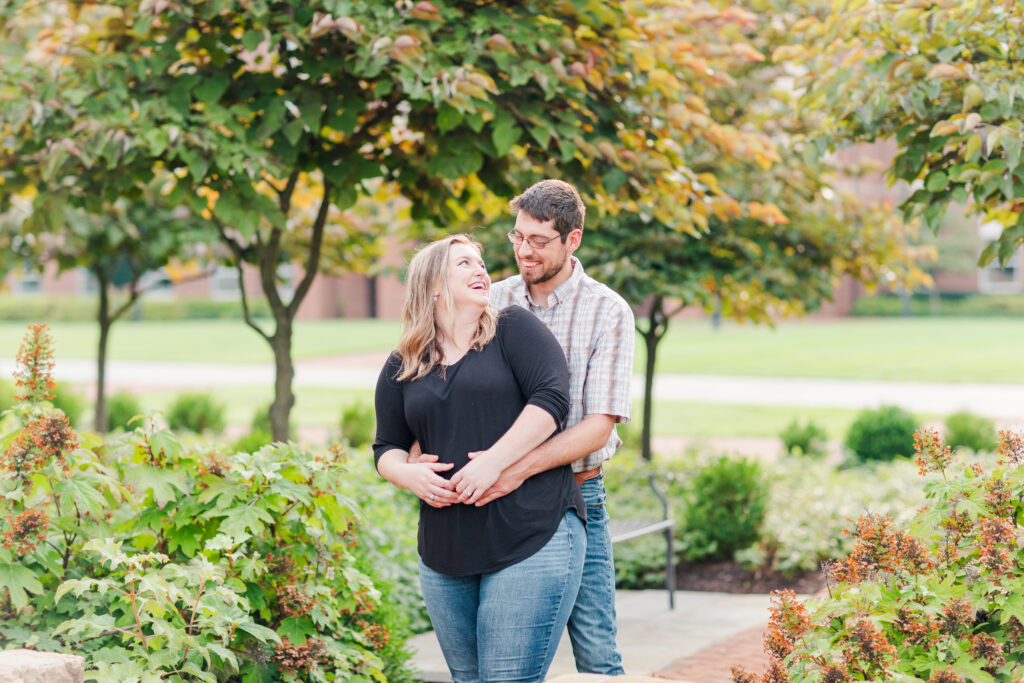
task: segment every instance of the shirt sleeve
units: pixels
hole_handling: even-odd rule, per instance
[[[569,388],[568,369],[564,353],[557,340],[548,328],[530,312],[518,306],[510,306],[500,313],[497,333],[505,357],[528,404],[537,406],[550,413],[561,430],[569,410]]]
[[[635,332],[633,313],[623,300],[613,300],[601,316],[595,344],[589,360],[583,390],[583,400],[584,414],[602,414],[614,416],[619,424],[631,420],[631,382],[633,371]]]
[[[401,366],[400,356],[395,351],[388,359],[378,378],[375,395],[376,436],[373,446],[375,467],[383,454],[395,448],[408,451],[415,439],[405,417],[404,398],[401,383],[394,379]]]

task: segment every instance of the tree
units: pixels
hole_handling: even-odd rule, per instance
[[[800,62],[804,73],[796,82],[806,90],[801,105],[828,113],[814,139],[819,151],[855,142],[881,139],[894,140],[899,150],[888,173],[893,181],[909,182],[912,192],[902,205],[906,219],[922,216],[929,229],[936,231],[950,202],[968,206],[971,212],[1005,227],[999,239],[981,253],[982,266],[997,256],[1004,265],[1024,241],[1024,170],[1021,166],[1024,103],[1016,89],[1024,75],[1024,45],[1020,39],[1024,25],[1024,6],[1011,0],[986,2],[942,0],[869,3],[855,0],[835,4],[834,11],[805,17],[793,27],[797,40],[781,49],[775,56]]]
[[[650,42],[662,28],[643,18],[653,1],[619,5],[525,2],[498,5],[419,2],[355,3],[245,0],[194,2],[115,0],[89,5],[46,3],[50,14],[94,27],[89,33],[59,25],[51,34],[67,55],[66,75],[41,87],[21,81],[22,109],[47,131],[25,133],[50,147],[44,170],[47,181],[75,185],[86,171],[108,178],[105,195],[113,201],[151,177],[155,166],[170,170],[176,179],[168,200],[189,205],[216,226],[236,265],[255,264],[275,322],[272,334],[260,329],[246,312],[246,319],[272,346],[278,371],[271,415],[275,440],[287,438],[292,396],[291,336],[294,318],[319,269],[329,216],[378,191],[372,180],[390,184],[410,201],[413,221],[451,225],[474,189],[484,186],[503,198],[515,192],[514,170],[564,177],[589,190],[602,211],[615,212],[621,202],[654,192],[672,201],[650,202],[647,208],[665,222],[692,231],[729,200],[709,191],[684,164],[680,143],[691,137],[723,133],[687,97],[681,74],[711,76],[683,50],[673,50],[667,35]],[[309,224],[297,218],[296,191],[313,187],[318,194]],[[301,270],[290,297],[281,288],[277,269],[284,262],[300,262]],[[38,112],[41,88],[54,102]],[[51,118],[54,107],[69,112],[65,121]],[[759,154],[755,136],[749,135],[749,153]]]
[[[906,241],[913,230],[894,215],[889,205],[867,205],[843,191],[831,165],[805,154],[804,136],[816,126],[817,112],[801,108],[787,82],[787,64],[773,59],[737,59],[731,54],[717,62],[715,70],[729,76],[702,94],[712,120],[729,121],[739,130],[757,130],[768,138],[776,155],[771,159],[724,153],[721,146],[692,144],[689,161],[695,173],[736,202],[735,210],[710,214],[706,234],[683,233],[643,212],[624,212],[600,225],[584,242],[583,257],[590,263],[602,263],[599,276],[628,299],[637,310],[637,327],[646,348],[642,456],[651,458],[652,391],[658,344],[667,332],[673,315],[689,304],[738,320],[771,323],[776,317],[813,311],[830,298],[843,275],[870,285],[880,281],[916,284],[925,278],[915,264],[919,252]],[[740,38],[757,54],[771,55],[773,47],[790,40],[788,29],[796,19],[785,2],[758,2],[761,14],[743,26]],[[705,50],[715,45],[702,34]]]

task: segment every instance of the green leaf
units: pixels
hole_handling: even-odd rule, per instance
[[[283,620],[276,630],[277,634],[293,643],[300,643],[305,641],[309,637],[316,635],[317,630],[311,619],[307,617],[288,617]]]
[[[437,111],[437,122],[438,128],[441,133],[446,133],[452,130],[462,123],[463,117],[459,111],[446,102],[442,102]]]
[[[297,145],[302,135],[304,128],[304,123],[300,118],[292,121],[284,127],[283,132],[285,137],[292,146]]]
[[[38,594],[43,592],[43,587],[32,570],[22,564],[0,563],[0,585],[9,590],[11,602],[15,608],[20,610],[28,604],[28,593]]]
[[[271,629],[261,625],[251,622],[238,624],[238,629],[251,635],[261,642],[273,642],[280,645],[281,640],[277,633]]]
[[[496,151],[496,156],[501,157],[505,156],[518,140],[521,135],[522,131],[516,123],[514,116],[505,110],[501,110],[496,116],[496,121],[492,133],[492,138]]]
[[[927,226],[933,233],[937,231],[940,226],[946,207],[945,202],[932,200],[935,201],[927,207],[924,213],[925,222]]]
[[[1014,131],[1004,135],[1002,139],[1002,145],[1004,149],[1007,165],[1010,170],[1016,169],[1020,162],[1021,149],[1022,145],[1021,140],[1020,133]]]
[[[183,492],[187,491],[185,474],[178,471],[158,468],[146,465],[141,465],[125,472],[125,479],[132,484],[133,488],[139,493],[151,492],[155,503],[160,507],[177,498],[177,492]]]
[[[542,149],[546,149],[550,139],[550,132],[547,128],[539,126],[531,126],[530,129],[531,136],[535,139]]]
[[[929,192],[936,193],[945,190],[949,183],[948,175],[942,171],[938,171],[930,174],[927,179],[926,187]]]
[[[204,102],[211,103],[218,101],[226,91],[230,82],[226,73],[219,71],[204,78],[193,90],[193,94],[200,100]]]
[[[263,529],[265,523],[273,523],[273,517],[264,509],[255,504],[234,507],[230,510],[228,515],[221,524],[219,531],[237,539],[245,534],[246,530],[250,530],[255,534],[259,534]]]

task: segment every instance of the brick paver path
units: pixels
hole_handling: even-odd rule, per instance
[[[730,666],[737,666],[758,674],[763,673],[768,663],[768,657],[763,650],[763,634],[767,623],[739,633],[704,649],[692,655],[675,661],[655,674],[655,677],[699,683],[731,683]]]

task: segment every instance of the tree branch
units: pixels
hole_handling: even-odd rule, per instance
[[[228,236],[222,223],[215,219],[214,221],[223,242],[227,244],[232,253],[235,261],[243,313],[245,322],[270,344],[272,338],[254,320],[249,309],[247,293],[245,288],[243,267],[244,263],[244,257],[242,245],[236,240]]]
[[[294,316],[299,306],[307,294],[318,271],[326,222],[330,206],[330,197],[333,186],[330,182],[325,180],[323,186],[323,196],[313,228],[311,243],[303,277],[296,289],[291,301],[288,306],[288,312],[290,316]]]

